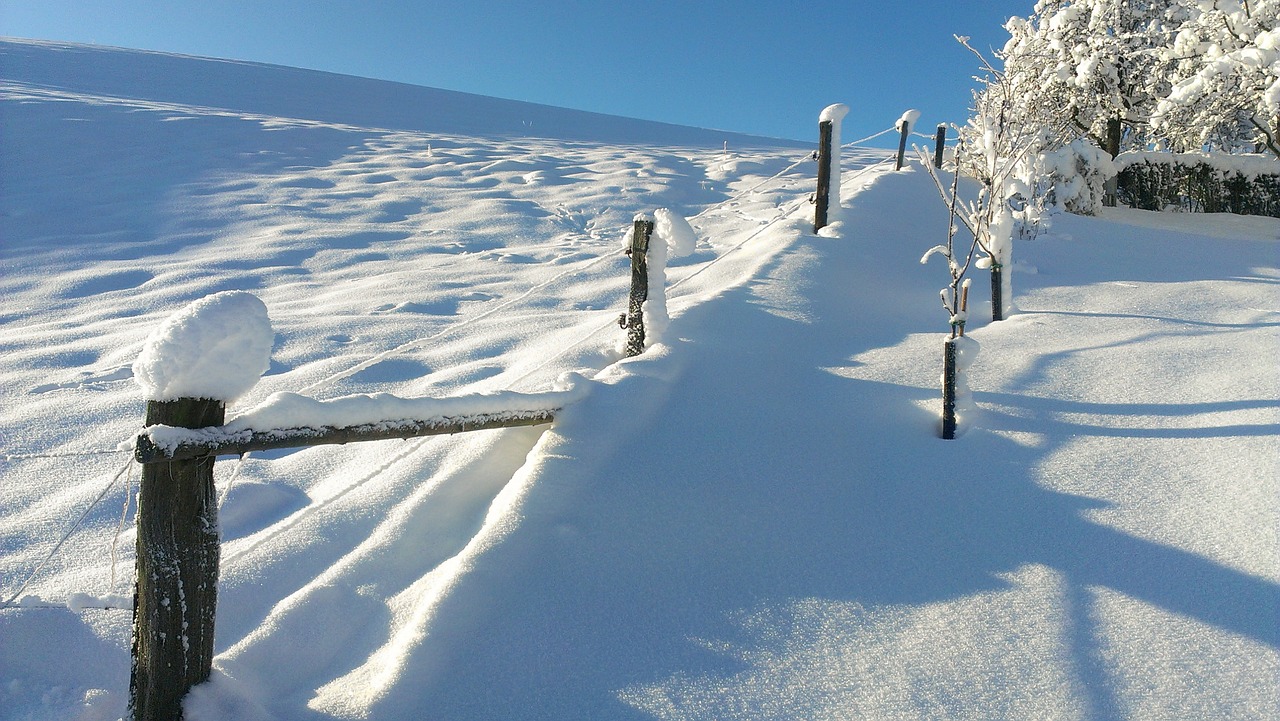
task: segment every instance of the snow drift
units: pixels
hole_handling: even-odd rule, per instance
[[[322,402],[353,396],[438,397],[549,391],[566,371],[581,371],[593,388],[550,426],[250,455],[216,463],[223,553],[214,679],[189,696],[190,719],[507,719],[1030,718],[1061,719],[1275,718],[1280,588],[1277,437],[1280,381],[1268,362],[1276,346],[1277,220],[1107,211],[1102,218],[1058,217],[1050,235],[1018,246],[1018,316],[989,326],[976,306],[967,330],[983,350],[970,369],[971,417],[960,441],[937,440],[939,353],[948,318],[937,307],[938,272],[917,260],[944,236],[947,217],[922,171],[887,172],[882,151],[844,148],[841,222],[812,236],[810,148],[740,145],[730,137],[279,68],[47,43],[5,42],[0,107],[1,406],[5,409],[0,475],[0,719],[111,719],[124,712],[128,683],[131,574],[131,469],[117,445],[137,433],[143,409],[132,366],[151,331],[193,300],[232,290],[256,295],[277,331],[265,375],[231,408],[234,415],[285,392]],[[615,353],[628,276],[618,242],[634,216],[664,208],[693,222],[694,252],[667,260],[669,322],[660,344],[627,361]]]

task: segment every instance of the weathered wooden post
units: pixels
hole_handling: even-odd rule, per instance
[[[940,169],[942,168],[944,151],[946,139],[946,124],[939,124],[936,131],[935,142],[934,167]]]
[[[831,184],[832,121],[824,120],[819,123],[819,145],[818,156],[817,189],[815,199],[815,214],[814,229],[815,233],[827,225],[828,219],[830,186]]]
[[[639,216],[634,221],[631,242],[627,251],[631,259],[631,284],[627,314],[624,319],[624,326],[627,331],[625,350],[626,357],[633,357],[642,354],[645,346],[645,333],[643,317],[643,304],[648,298],[648,273],[646,257],[654,225],[653,221]]]
[[[948,440],[955,439],[957,426],[956,409],[957,359],[956,336],[944,340],[943,399],[941,437]]]
[[[909,132],[909,124],[905,123],[901,123],[901,130],[900,141],[896,160],[895,171],[901,170],[904,164],[905,158],[905,152],[907,140]]]
[[[182,702],[190,688],[207,680],[211,673],[220,553],[216,498],[213,477],[214,455],[144,465],[138,501],[136,581],[134,607],[133,652],[129,708],[133,721],[171,721],[182,718]],[[162,426],[171,435],[175,428],[203,428],[223,425],[226,404],[249,390],[268,367],[274,335],[264,303],[249,293],[229,291],[199,299],[173,315],[151,333],[133,366],[134,378],[145,394],[147,427]]]
[[[1109,118],[1107,126],[1106,150],[1113,160],[1119,155],[1122,135],[1122,126],[1120,117]],[[1104,187],[1104,207],[1116,207],[1118,203],[1118,176],[1113,176],[1106,181]]]
[[[900,139],[896,162],[895,170],[901,170],[904,165],[905,159],[905,153],[907,141],[911,128],[919,118],[920,114],[918,110],[911,109],[907,111],[900,117],[895,126],[900,130]]]
[[[130,705],[134,721],[166,721],[182,718],[182,700],[190,688],[207,680],[211,674],[220,548],[213,474],[214,456],[206,456],[195,459],[143,465],[138,502],[137,531],[137,576],[134,613],[133,660],[130,688]],[[225,405],[219,400],[185,398],[169,401],[147,401],[146,424],[193,428],[220,426],[224,423]]]
[[[843,118],[849,111],[848,106],[843,104],[833,104],[824,109],[820,115],[819,124],[819,136],[817,190],[815,197],[815,211],[814,232],[816,233],[828,224],[831,207],[839,208],[840,198],[839,178],[840,174],[840,125]]]

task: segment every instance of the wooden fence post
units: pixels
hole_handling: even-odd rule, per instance
[[[643,218],[637,218],[634,222],[631,244],[628,250],[631,260],[631,269],[632,273],[628,307],[624,322],[627,333],[625,357],[634,357],[644,352],[645,332],[643,320],[643,305],[648,297],[648,276],[646,255],[648,251],[650,237],[654,227],[653,221]]]
[[[187,460],[144,465],[138,499],[136,585],[134,604],[133,655],[129,705],[133,721],[169,721],[182,718],[182,701],[191,687],[208,680],[211,672],[220,552],[213,473],[214,455]],[[225,405],[217,400],[184,398],[171,401],[147,401],[146,426],[160,424],[188,428],[219,426],[224,423]]]
[[[946,124],[939,124],[936,131],[935,142],[934,167],[938,169],[942,168],[943,159],[946,137]]]
[[[941,435],[943,439],[951,440],[955,439],[957,426],[956,411],[957,358],[956,339],[952,337],[944,340],[943,405]]]
[[[1004,319],[1003,304],[1003,266],[993,258],[990,266],[991,282],[992,321],[1000,321]]]
[[[1122,136],[1122,126],[1120,117],[1109,118],[1107,125],[1106,150],[1113,160],[1119,155]],[[1118,175],[1106,180],[1104,187],[1104,207],[1116,207],[1118,203]]]
[[[816,233],[828,224],[832,169],[832,143],[834,122],[830,119],[819,121],[819,138],[817,184],[817,189],[815,201],[815,213],[814,232]]]
[[[840,142],[841,122],[850,110],[846,104],[835,103],[823,109],[819,117],[819,135],[817,192],[814,198],[815,208],[814,230],[815,234],[828,224],[832,207],[839,211],[841,190],[840,185],[840,157],[841,151]]]
[[[901,170],[904,164],[906,146],[910,130],[911,123],[904,118],[901,122],[901,128],[900,141],[896,161],[895,171]]]

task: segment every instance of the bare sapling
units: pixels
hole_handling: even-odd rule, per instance
[[[959,127],[954,171],[973,179],[978,185],[977,196],[970,200],[958,199],[955,185],[950,196],[944,191],[943,198],[952,209],[952,214],[973,236],[980,254],[975,263],[976,267],[990,270],[992,278],[992,321],[1003,320],[1013,308],[1011,268],[1014,236],[1030,234],[1026,227],[1035,227],[1042,218],[1044,198],[1031,190],[1029,180],[1036,156],[1054,147],[1062,134],[1047,128],[1029,130],[1015,122],[1017,99],[1015,86],[981,54],[970,46],[967,38],[957,36],[957,40],[978,58],[983,74],[977,79],[981,87],[973,93],[973,114],[965,126]],[[927,163],[922,163],[936,176],[938,171]],[[943,184],[935,177],[940,189]]]
[[[936,254],[946,259],[950,278],[949,284],[940,291],[941,304],[949,319],[950,333],[944,342],[944,356],[942,385],[943,397],[941,421],[941,437],[950,440],[956,437],[958,425],[958,399],[963,383],[960,377],[959,344],[964,337],[967,316],[970,279],[965,277],[973,263],[978,250],[977,234],[973,234],[967,244],[956,245],[957,225],[961,210],[958,198],[959,173],[954,174],[949,188],[944,186],[940,177],[929,163],[923,162],[948,208],[948,226],[946,243],[935,246],[925,253],[920,262],[927,263],[930,257]],[[974,352],[969,352],[967,360],[971,360]],[[924,160],[924,151],[920,151]]]
[[[967,392],[962,373],[976,356],[978,345],[963,334],[967,318],[969,279],[965,277],[970,268],[990,269],[991,277],[991,308],[993,321],[1003,320],[1012,307],[1011,266],[1014,235],[1027,225],[1036,226],[1042,209],[1027,199],[1035,197],[1025,180],[1034,164],[1034,158],[1051,145],[1054,134],[1046,130],[1026,132],[1012,121],[1015,104],[1014,89],[1006,76],[969,45],[967,38],[957,37],[958,41],[978,57],[985,76],[977,78],[982,87],[974,93],[973,115],[965,126],[957,128],[957,142],[953,161],[940,167],[924,148],[916,147],[922,166],[929,174],[948,211],[947,241],[926,251],[920,262],[924,263],[936,253],[947,259],[950,282],[941,292],[943,308],[948,314],[951,332],[944,345],[944,360],[942,437],[955,438],[959,426],[960,398]],[[960,176],[965,175],[977,184],[976,196],[961,198]],[[970,241],[958,245],[955,238],[961,226],[968,231]],[[943,172],[951,171],[950,183],[943,180]]]

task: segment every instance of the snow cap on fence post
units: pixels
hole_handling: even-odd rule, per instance
[[[198,398],[231,402],[251,389],[269,366],[274,334],[265,304],[253,294],[240,291],[225,291],[201,298],[170,316],[151,333],[133,366],[135,380],[142,389],[146,400],[167,401],[183,398]]]
[[[908,109],[895,123],[895,129],[902,130],[905,122],[908,132],[913,127],[919,119],[921,115],[920,111],[915,109]]]
[[[905,158],[905,152],[907,140],[912,128],[919,119],[921,114],[919,110],[911,109],[903,113],[903,115],[896,121],[895,126],[900,132],[900,141],[895,170],[900,170],[903,166]]]
[[[850,111],[849,106],[843,103],[835,103],[824,108],[820,115],[820,122],[827,121],[831,121],[837,130],[841,121]]]
[[[696,248],[697,238],[695,231],[685,218],[666,208],[659,208],[653,213],[654,227],[647,258],[647,269],[649,281],[649,292],[643,307],[643,315],[646,332],[646,348],[660,341],[670,321],[666,304],[666,267],[668,259],[684,257],[693,253]]]
[[[830,208],[838,211],[840,207],[841,123],[850,110],[849,105],[837,103],[828,106],[820,113],[819,122],[820,130],[824,124],[830,123],[830,139],[821,138],[819,152],[819,197],[825,190],[825,197],[818,198],[819,212],[815,220],[815,232],[827,224],[827,214]]]

